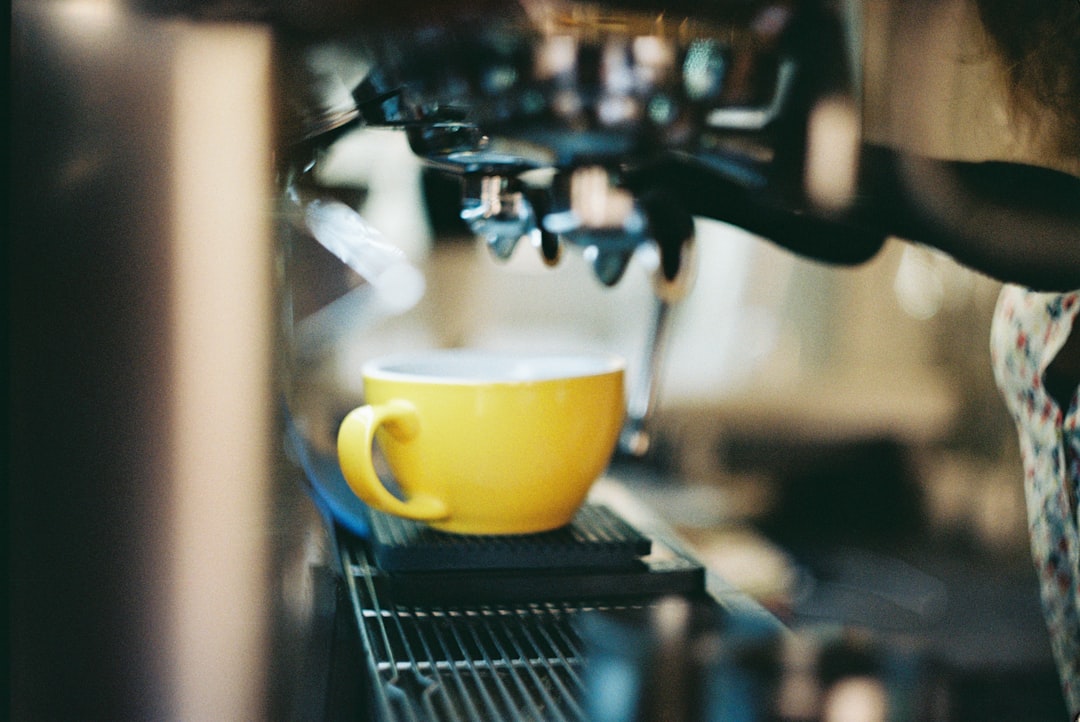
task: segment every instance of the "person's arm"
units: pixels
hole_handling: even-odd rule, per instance
[[[798,192],[782,193],[767,175],[737,174],[707,158],[677,153],[640,169],[630,185],[665,187],[694,214],[730,223],[761,236],[800,255],[835,264],[850,265],[866,262],[880,250],[886,238],[894,237],[938,248],[964,265],[997,279],[1041,290],[1074,290],[1080,288],[1080,178],[1056,171],[1014,163],[945,161],[901,153],[879,146],[863,146],[856,193],[849,209],[830,213],[817,209]]]
[[[943,161],[903,154],[880,147],[869,147],[863,155],[859,196],[852,214],[863,225],[880,228],[885,233],[938,248],[965,265],[997,279],[1043,290],[1072,290],[1080,288],[1080,178],[1057,171],[1015,163]]]

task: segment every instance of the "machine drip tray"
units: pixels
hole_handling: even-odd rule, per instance
[[[363,652],[365,713],[380,722],[416,720],[468,720],[476,722],[589,720],[585,671],[589,649],[581,636],[580,624],[597,616],[648,608],[669,594],[705,599],[705,569],[672,541],[644,536],[605,508],[590,507],[583,517],[618,529],[617,543],[569,528],[555,533],[514,538],[459,537],[406,527],[404,547],[397,536],[388,548],[385,535],[369,541],[343,532],[338,538],[342,565]],[[479,569],[475,559],[464,559],[466,569],[436,568],[424,552],[456,562],[476,553],[488,566]],[[388,556],[395,569],[385,569],[376,558]],[[385,519],[375,519],[372,527],[386,533]],[[416,550],[403,551],[415,535]],[[603,551],[577,548],[599,543]]]

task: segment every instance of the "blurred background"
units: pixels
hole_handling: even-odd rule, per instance
[[[16,71],[14,242],[10,251],[11,377],[10,454],[14,682],[20,710],[62,720],[73,708],[102,718],[247,718],[273,688],[250,659],[266,660],[297,688],[326,671],[310,664],[303,628],[333,595],[306,575],[329,555],[320,523],[281,441],[281,391],[295,423],[316,450],[332,451],[337,419],[362,400],[360,365],[384,353],[437,346],[611,351],[627,357],[632,377],[642,370],[654,306],[655,258],[636,254],[620,284],[606,288],[573,252],[549,267],[527,243],[501,262],[459,220],[460,189],[424,168],[401,133],[366,127],[341,136],[315,170],[319,183],[353,208],[413,270],[414,294],[383,296],[295,225],[274,196],[275,48],[270,32],[258,24],[133,19],[112,2],[75,1],[19,4],[13,43]],[[616,459],[609,472],[680,533],[709,568],[793,626],[832,623],[864,628],[941,666],[952,720],[1040,720],[1064,718],[1028,548],[1020,462],[1013,428],[994,387],[987,345],[998,285],[932,250],[893,239],[870,263],[847,270],[809,261],[720,221],[696,219],[696,281],[674,310],[651,428],[653,443],[644,460]],[[942,158],[1040,162],[1012,124],[984,40],[963,0],[841,2],[862,34],[851,44],[862,81],[863,133],[866,139]],[[323,68],[339,62],[332,43],[319,50]],[[359,79],[343,55],[339,74],[346,84]]]

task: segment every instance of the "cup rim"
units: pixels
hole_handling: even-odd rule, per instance
[[[451,348],[396,353],[368,360],[362,367],[362,376],[367,379],[406,381],[412,383],[430,383],[468,385],[511,385],[603,376],[626,371],[626,360],[616,354],[592,352],[529,352],[480,349]],[[423,367],[437,364],[445,369],[439,372]],[[545,368],[530,370],[526,364],[540,364]],[[480,364],[496,364],[486,373]]]

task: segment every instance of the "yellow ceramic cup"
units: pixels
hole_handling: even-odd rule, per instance
[[[467,534],[523,534],[550,530],[568,524],[584,501],[591,486],[609,464],[624,416],[624,363],[616,357],[580,355],[521,355],[469,350],[442,350],[390,357],[367,363],[363,370],[366,404],[348,413],[338,432],[338,453],[342,472],[355,494],[373,509],[423,522],[443,531]],[[376,438],[401,494],[391,493],[377,475],[371,456]]]

